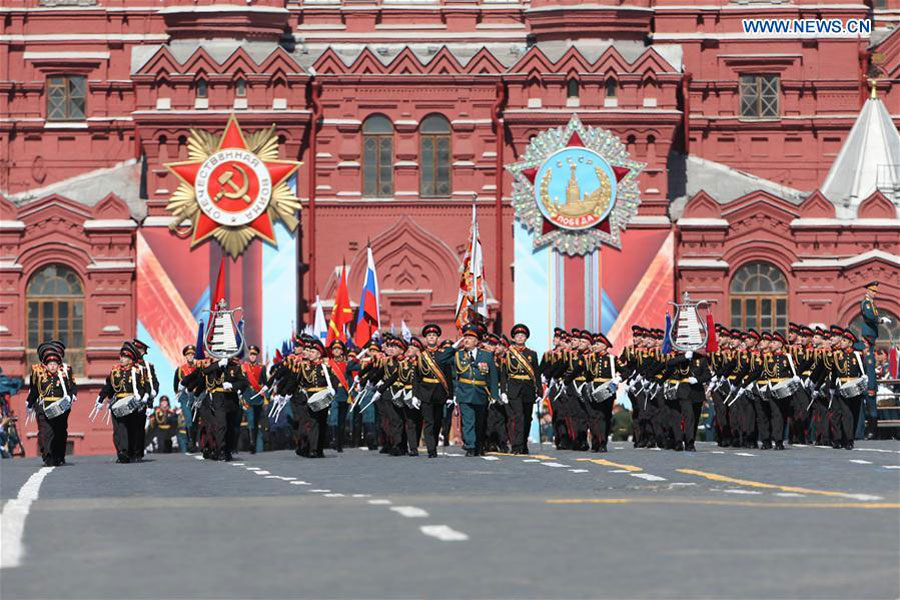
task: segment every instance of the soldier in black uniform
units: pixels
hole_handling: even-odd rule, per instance
[[[425,325],[422,330],[425,341],[425,347],[416,358],[414,384],[413,392],[415,396],[421,403],[421,408],[424,424],[424,439],[429,458],[437,457],[437,445],[442,426],[445,405],[450,397],[451,389],[450,384],[451,376],[448,368],[438,365],[435,355],[439,352],[438,342],[442,332],[439,326],[433,323]]]
[[[71,370],[63,368],[64,351],[60,343],[43,343],[38,347],[37,352],[40,363],[32,366],[30,378],[30,390],[26,402],[29,409],[35,411],[38,428],[38,446],[45,466],[59,466],[65,464],[68,419],[72,408],[53,418],[49,418],[44,410],[68,397],[68,401],[74,401],[77,390]]]
[[[215,442],[216,454],[215,459],[223,461],[232,461],[232,452],[237,448],[237,438],[242,413],[240,403],[241,394],[249,385],[237,357],[219,359],[205,366],[202,371],[209,399],[212,422],[211,427]]]
[[[288,378],[284,393],[293,395],[292,405],[298,428],[296,455],[311,458],[324,458],[325,437],[328,410],[313,410],[308,401],[310,397],[321,391],[333,388],[333,381],[337,378],[323,361],[325,354],[324,344],[317,338],[306,336],[305,341],[306,358],[299,360],[293,376]]]
[[[675,414],[680,416],[680,422],[672,422],[671,427],[675,437],[675,450],[696,451],[695,444],[695,438],[700,414],[705,397],[704,385],[711,380],[712,375],[710,370],[708,358],[702,353],[698,351],[688,351],[683,354],[679,354],[667,361],[667,367],[669,371],[669,384],[676,386],[674,397],[678,408]]]
[[[512,328],[510,333],[513,343],[507,352],[501,380],[505,379],[505,390],[508,401],[510,447],[514,454],[528,454],[528,439],[531,425],[534,403],[541,401],[542,391],[541,372],[536,352],[525,345],[530,335],[530,330],[526,325],[519,323]]]
[[[406,342],[400,338],[392,336],[385,336],[384,348],[387,355],[381,366],[383,371],[381,380],[376,387],[376,394],[381,430],[382,447],[380,453],[401,456],[406,454],[407,450],[404,446],[403,396],[406,384],[401,374],[402,368],[403,355],[407,348]]]
[[[861,352],[865,347],[857,338],[853,332],[849,330],[844,330],[836,348],[832,354],[832,375],[831,380],[834,390],[832,396],[833,424],[832,422],[833,447],[852,450],[854,446],[854,438],[858,423],[861,408],[865,395],[865,390],[858,393],[848,394],[841,389],[843,385],[865,377],[865,370]]]
[[[497,451],[505,453],[509,452],[509,443],[507,425],[507,411],[508,397],[506,393],[506,384],[503,374],[503,365],[505,361],[506,348],[502,343],[500,337],[495,334],[487,333],[483,338],[481,345],[482,349],[492,354],[498,374],[500,397],[497,401],[492,402],[488,405],[487,410],[485,437],[485,446],[488,451]]]
[[[135,365],[140,356],[139,351],[131,341],[125,341],[120,351],[120,363],[111,370],[96,400],[97,409],[108,399],[110,405],[110,412],[115,401],[131,396],[138,399],[149,393],[149,386],[144,377],[143,371]],[[145,414],[140,408],[120,417],[112,414],[114,445],[116,449],[118,463],[140,462],[143,456],[142,435],[146,418]]]
[[[774,332],[769,340],[768,351],[763,356],[763,377],[767,382],[770,388],[791,380],[799,383],[800,379],[794,372],[792,365],[793,358],[783,350],[787,341],[780,332]],[[772,392],[766,394],[769,402],[770,431],[770,440],[764,441],[762,449],[771,449],[773,440],[775,450],[784,450],[784,435],[786,420],[791,413],[791,402],[792,396],[785,398],[779,398]]]
[[[140,449],[141,456],[142,458],[146,445],[146,427],[147,418],[152,412],[152,407],[155,399],[159,391],[159,384],[154,365],[145,359],[149,346],[140,340],[136,338],[132,342],[139,352],[139,357],[135,364],[142,372],[144,379],[147,383],[147,389],[144,398],[144,402],[146,403],[144,417],[144,425],[138,433],[138,442]]]
[[[603,334],[594,334],[593,339],[592,351],[585,356],[585,365],[586,383],[582,395],[585,399],[584,404],[588,419],[588,424],[591,435],[591,452],[607,452],[607,443],[609,435],[612,416],[612,409],[616,398],[615,394],[611,397],[601,402],[595,401],[591,393],[592,386],[598,386],[611,385],[614,390],[621,381],[619,373],[621,365],[617,364],[617,358],[609,352],[612,345]]]

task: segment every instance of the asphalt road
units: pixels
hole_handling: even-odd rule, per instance
[[[214,463],[183,455],[157,455],[142,464],[116,465],[111,457],[72,457],[68,466],[44,470],[35,458],[0,462],[0,497],[3,501],[1,598],[587,598],[899,598],[900,586],[900,443],[862,441],[853,452],[798,446],[783,452],[730,450],[703,443],[696,454],[636,450],[618,443],[605,455],[532,448],[532,457],[501,455],[466,459],[456,447],[437,459],[394,457],[353,449],[318,460],[301,459],[288,452],[242,455],[232,463]]]

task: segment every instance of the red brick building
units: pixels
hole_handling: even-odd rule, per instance
[[[124,339],[164,322],[177,322],[172,334],[150,330],[171,361],[191,328],[221,251],[207,243],[192,277],[170,280],[189,244],[170,230],[166,203],[177,184],[163,164],[187,158],[190,130],[221,131],[232,112],[249,132],[275,125],[282,157],[303,161],[296,190],[304,205],[296,241],[296,301],[283,309],[306,321],[316,293],[330,299],[336,286],[335,265],[351,265],[351,296],[361,287],[366,243],[371,243],[381,278],[383,322],[452,322],[458,281],[457,266],[466,242],[472,201],[478,208],[492,313],[506,329],[516,316],[511,302],[517,285],[510,175],[502,167],[519,159],[532,135],[577,116],[587,125],[611,130],[646,167],[641,177],[642,204],[628,231],[674,238],[669,290],[712,299],[716,319],[738,326],[783,327],[787,320],[849,324],[856,315],[862,281],[881,278],[884,310],[900,315],[900,145],[895,124],[900,116],[900,44],[894,0],[877,0],[875,6],[831,1],[776,3],[643,0],[637,2],[397,0],[152,0],[8,0],[0,9],[0,282],[0,363],[5,374],[22,375],[44,336],[65,337],[88,400],[92,398]],[[877,26],[870,36],[756,37],[742,32],[741,18],[872,18]],[[256,243],[229,270],[229,295],[247,309],[249,330],[264,329],[257,281],[266,274],[266,250]],[[565,259],[572,274],[564,296],[567,326],[589,326],[589,268],[578,259]],[[105,451],[111,446],[105,429],[78,418],[71,425],[77,451]],[[138,316],[181,297],[161,318]],[[868,101],[868,77],[877,79],[878,100]]]

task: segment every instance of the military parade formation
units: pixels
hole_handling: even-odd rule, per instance
[[[144,359],[149,346],[140,340],[125,341],[90,413],[93,420],[107,406],[118,463],[141,462],[148,445],[146,431],[151,431],[150,449],[170,447],[175,429],[184,432],[188,450],[199,450],[206,459],[229,461],[235,454],[242,425],[248,430],[250,453],[264,449],[261,424],[287,418],[297,456],[323,458],[327,445],[342,453],[345,428],[350,428],[352,442],[394,456],[417,456],[422,439],[429,458],[437,457],[439,444],[449,444],[451,422],[457,414],[465,456],[479,456],[491,451],[527,454],[533,417],[549,417],[556,449],[607,452],[614,402],[631,402],[634,447],[694,452],[702,407],[711,404],[718,446],[783,450],[786,443],[811,443],[852,450],[857,425],[865,402],[869,434],[877,427],[873,346],[881,322],[875,304],[876,282],[869,283],[861,307],[864,326],[861,341],[853,331],[834,325],[827,329],[790,323],[785,334],[715,326],[715,348],[675,349],[665,330],[632,325],[632,343],[617,353],[606,335],[578,329],[554,329],[551,348],[541,357],[526,344],[531,334],[527,324],[515,324],[507,336],[490,333],[483,324],[465,323],[456,342],[442,339],[442,328],[434,323],[421,327],[421,337],[379,334],[358,350],[337,338],[328,345],[312,335],[294,336],[293,351],[264,366],[257,345],[246,346],[246,360],[231,356],[196,359],[197,347],[187,344],[172,383],[181,415],[176,420],[166,397],[154,408],[159,386],[154,366]],[[39,363],[32,367],[27,405],[37,420],[39,446],[45,465],[64,465],[68,417],[77,398],[77,387],[61,341],[48,341],[38,348]]]

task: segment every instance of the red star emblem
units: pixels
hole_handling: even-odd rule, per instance
[[[292,161],[261,160],[251,153],[236,118],[232,115],[229,119],[216,151],[202,160],[185,161],[166,165],[181,181],[194,189],[202,208],[194,224],[192,247],[207,238],[221,227],[246,226],[255,234],[275,245],[275,238],[272,221],[267,210],[273,190],[299,167],[300,163]],[[255,170],[252,163],[220,154],[224,150],[243,150],[259,162]],[[259,214],[247,222],[246,217],[249,211]],[[200,201],[201,193],[207,200],[205,204]],[[211,157],[221,159],[212,164]],[[205,189],[198,189],[198,177],[200,185]],[[216,217],[210,216],[211,211]]]

